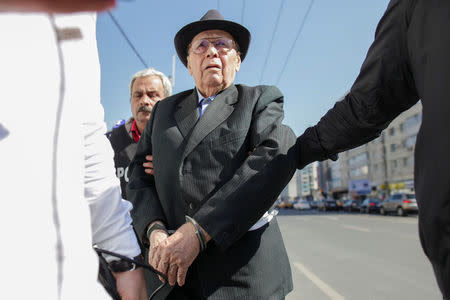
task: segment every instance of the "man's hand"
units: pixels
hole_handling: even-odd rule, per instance
[[[115,6],[115,0],[0,0],[0,12],[10,11],[13,12],[33,12],[56,13],[69,13],[87,11],[100,11],[109,9]]]
[[[200,246],[199,241],[195,233],[195,229],[194,225],[190,223],[186,223],[179,228],[175,233],[162,242],[156,254],[153,258],[151,265],[168,277],[169,284],[172,286],[176,283],[180,286],[184,285],[187,272],[188,269],[200,252]]]
[[[151,233],[150,238],[150,245],[148,257],[148,261],[151,266],[156,269],[157,269],[162,249],[163,248],[162,244],[168,237],[168,233],[163,230],[155,230]],[[159,276],[158,276],[161,281],[164,282],[163,278]]]
[[[147,295],[146,288],[144,279],[143,270],[141,267],[132,271],[118,272],[113,274],[116,280],[118,292],[123,300],[147,300]]]
[[[146,158],[147,162],[143,163],[143,166],[146,173],[149,174],[154,175],[153,164],[153,157],[152,155],[148,155],[144,158]]]

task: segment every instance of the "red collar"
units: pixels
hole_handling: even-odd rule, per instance
[[[141,134],[138,129],[137,126],[136,122],[137,121],[133,120],[131,128],[131,131],[133,139],[135,142],[139,142],[141,135]]]

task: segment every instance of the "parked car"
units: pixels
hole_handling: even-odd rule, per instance
[[[385,215],[392,212],[396,212],[397,215],[401,216],[405,216],[409,213],[418,213],[418,208],[415,194],[411,193],[396,193],[387,198],[387,200],[383,201],[380,205],[380,214]]]
[[[317,209],[318,205],[318,201],[316,200],[311,201],[309,202],[310,204],[311,209]]]
[[[299,201],[293,205],[294,210],[295,209],[302,210],[307,210],[311,209],[310,203],[308,201],[304,200],[301,200]]]
[[[368,198],[363,201],[360,206],[360,212],[363,213],[370,213],[374,212],[378,213],[380,209],[380,200],[375,198]]]
[[[287,208],[293,208],[293,200],[288,198],[283,198],[285,199],[279,198],[278,198],[276,202],[276,207],[280,209]]]
[[[343,208],[344,210],[349,212],[354,211],[359,211],[360,209],[360,201],[356,200],[348,200],[344,203]]]
[[[317,209],[320,211],[320,210],[324,211],[331,210],[337,210],[337,208],[336,201],[331,199],[326,199],[321,201],[320,202],[319,200]]]
[[[346,201],[339,199],[335,201],[336,203],[336,209],[338,210],[342,210],[344,205],[344,202]]]

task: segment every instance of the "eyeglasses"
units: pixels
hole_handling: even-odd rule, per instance
[[[218,38],[216,39],[200,39],[192,42],[191,48],[194,53],[198,54],[202,54],[206,52],[209,48],[211,44],[218,52],[222,54],[226,53],[232,49],[234,48],[234,41],[230,39],[224,38]]]

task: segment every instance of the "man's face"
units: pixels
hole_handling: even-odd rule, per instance
[[[132,87],[131,96],[131,108],[133,116],[138,126],[141,128],[145,127],[146,124],[150,117],[151,112],[154,105],[159,101],[165,97],[164,88],[161,79],[157,76],[146,76],[144,77],[140,77],[135,80]]]
[[[189,54],[187,58],[188,62],[188,69],[195,81],[196,86],[202,93],[206,93],[211,90],[216,93],[228,87],[234,82],[235,74],[239,70],[241,61],[239,54],[236,50],[235,44],[233,40],[233,48],[223,51],[221,51],[214,46],[214,41],[222,39],[227,40],[227,39],[234,40],[230,34],[221,30],[208,30],[197,34],[192,40],[189,50]],[[208,45],[208,48],[202,53],[196,53],[194,48],[200,41],[205,39],[213,44],[204,43]],[[203,95],[207,96],[211,95]]]

